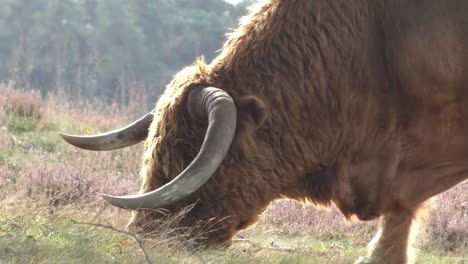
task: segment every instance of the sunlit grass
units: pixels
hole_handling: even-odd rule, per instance
[[[139,244],[131,235],[117,231],[123,230],[130,217],[130,213],[107,205],[100,199],[98,193],[112,193],[116,194],[133,193],[138,190],[142,145],[111,152],[91,152],[79,150],[63,143],[58,133],[63,132],[82,134],[96,133],[124,125],[135,116],[131,113],[119,113],[116,109],[58,102],[54,97],[37,103],[31,103],[39,114],[26,116],[14,112],[10,102],[6,108],[4,99],[0,101],[0,263],[148,263]],[[168,237],[170,225],[163,226],[158,235],[152,239],[140,238],[151,262],[157,263],[353,263],[358,257],[366,254],[366,246],[376,230],[376,222],[348,224],[337,210],[322,211],[291,201],[280,201],[272,204],[255,226],[243,232],[228,250],[210,250],[198,252],[185,247],[183,242],[173,240]],[[416,245],[418,252],[418,263],[464,263],[468,256],[468,182],[439,197],[439,201]],[[17,95],[21,104],[38,100],[32,95]]]
[[[56,214],[45,214],[46,209],[39,206],[21,216],[15,216],[3,212],[0,221],[0,263],[147,263],[141,249],[136,241],[130,236],[116,232],[113,228],[99,227],[85,224],[75,223],[82,221],[86,223],[99,222],[111,226],[118,224],[112,222],[110,215],[117,216],[116,212],[108,212],[93,220],[93,214],[84,212],[83,215],[73,215],[75,210],[68,208],[62,208],[62,215]],[[145,239],[144,246],[152,263],[309,263],[351,263],[360,256],[366,254],[365,239],[354,239],[352,234],[304,234],[292,236],[284,236],[271,233],[265,233],[255,228],[241,234],[243,238],[235,241],[231,247],[225,251],[217,250],[211,250],[196,252],[185,249],[176,243],[169,247],[170,241],[161,241],[162,237],[157,238],[153,241]],[[428,251],[420,250],[417,263],[463,263],[465,255],[448,255],[440,251]]]
[[[28,214],[7,219],[1,219],[0,224],[0,263],[101,263],[112,262],[120,260],[124,263],[126,258],[131,258],[138,254],[138,250],[135,250],[134,243],[127,243],[126,238],[120,236],[111,230],[103,229],[95,229],[84,226],[79,226],[64,218],[39,215],[36,210],[28,212]],[[125,254],[117,252],[120,248]],[[124,244],[128,248],[122,248]]]

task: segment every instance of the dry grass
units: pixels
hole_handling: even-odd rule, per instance
[[[24,92],[13,90],[11,86],[3,85],[0,89],[0,124],[0,141],[0,211],[0,262],[21,263],[145,263],[145,257],[137,241],[123,233],[118,233],[112,229],[123,230],[131,213],[108,206],[97,195],[102,192],[115,194],[134,193],[139,187],[138,172],[140,167],[141,145],[113,152],[90,152],[79,150],[62,142],[58,135],[59,131],[90,134],[118,127],[134,119],[136,114],[125,111],[118,111],[118,107],[81,103],[63,102],[53,98],[41,101],[34,92]],[[309,263],[311,258],[317,263],[351,263],[356,257],[365,253],[365,247],[375,230],[376,222],[349,224],[335,208],[324,211],[292,201],[279,201],[272,204],[255,227],[239,234],[245,238],[237,241],[229,251],[210,251],[199,253],[191,249],[195,241],[185,239],[192,230],[175,230],[180,215],[158,224],[158,229],[149,237],[140,237],[152,262],[181,263]],[[468,182],[440,196],[437,205],[428,221],[427,228],[418,245],[424,262],[449,263],[462,263],[468,251]],[[92,225],[77,224],[76,222],[92,223]],[[282,249],[295,248],[293,252]],[[29,128],[27,122],[35,125]]]
[[[18,90],[13,88],[14,84],[13,82],[10,82],[6,84],[0,84],[0,104],[2,108],[6,114],[13,114],[17,115],[21,117],[38,118],[42,115],[42,103],[41,96],[39,92],[34,90],[26,91]]]
[[[456,187],[450,191],[440,195],[437,200],[437,205],[435,209],[432,213],[427,224],[426,235],[427,240],[440,245],[444,252],[454,254],[461,253],[459,254],[467,253],[466,251],[468,247],[468,182],[467,182]]]

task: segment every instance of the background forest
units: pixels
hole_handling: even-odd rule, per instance
[[[50,93],[80,100],[97,99],[106,103],[115,102],[124,108],[132,98],[139,96],[152,105],[173,74],[185,65],[191,64],[198,56],[204,56],[209,61],[222,46],[227,31],[235,26],[239,17],[246,12],[247,1],[234,5],[221,0],[48,0],[0,0],[0,82],[13,80],[17,86],[26,89],[38,89],[44,97]]]

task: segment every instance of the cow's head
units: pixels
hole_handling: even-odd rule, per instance
[[[190,205],[194,206],[179,221],[179,225],[183,227],[201,226],[205,229],[205,240],[211,244],[223,244],[229,242],[234,233],[252,223],[276,193],[263,183],[261,172],[267,168],[267,160],[272,156],[255,149],[254,138],[255,130],[265,119],[265,109],[262,101],[253,96],[237,97],[233,98],[221,87],[217,88],[210,86],[204,68],[198,65],[188,68],[177,75],[159,100],[155,110],[127,127],[99,135],[87,136],[75,136],[62,134],[63,138],[72,145],[89,150],[110,150],[129,146],[146,139],[144,158],[141,171],[143,182],[141,194],[123,196],[103,195],[104,199],[117,207],[140,211],[134,218],[134,225],[148,232],[154,230],[154,220],[162,218],[159,208],[165,208],[172,214],[178,214]]]

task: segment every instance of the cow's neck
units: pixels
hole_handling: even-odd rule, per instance
[[[369,17],[364,13],[370,10],[359,1],[302,1],[268,1],[251,14],[250,23],[245,24],[231,34],[222,52],[210,65],[214,83],[235,96],[254,94],[265,102],[270,112],[270,118],[264,127],[272,136],[267,139],[259,133],[260,138],[268,141],[268,145],[278,146],[278,151],[274,150],[277,156],[288,155],[287,159],[294,159],[296,170],[309,170],[311,166],[320,164],[325,165],[333,163],[347,136],[346,122],[354,122],[348,118],[363,119],[349,112],[347,108],[353,108],[352,96],[361,96],[360,89],[369,84],[368,76],[362,76],[360,72],[366,72],[367,57],[362,55],[364,49],[368,49]],[[292,153],[284,154],[284,149],[290,149]]]

